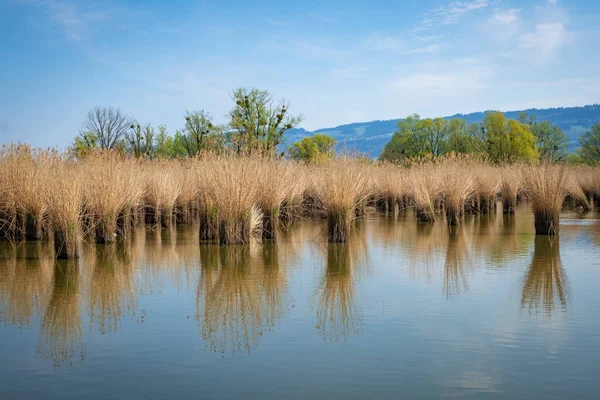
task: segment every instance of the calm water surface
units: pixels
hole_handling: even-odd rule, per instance
[[[43,243],[27,243],[16,248],[0,243],[0,398],[213,398],[311,399],[424,398],[598,398],[600,392],[600,216],[595,212],[582,217],[570,212],[562,216],[560,238],[534,237],[532,215],[522,208],[515,217],[495,216],[468,217],[459,231],[451,237],[442,221],[430,226],[417,225],[410,214],[396,218],[376,217],[361,222],[348,245],[327,245],[322,222],[295,223],[275,244],[229,247],[199,245],[196,229],[160,232],[139,230],[130,242],[106,247],[84,246],[82,258],[75,262],[55,262]]]

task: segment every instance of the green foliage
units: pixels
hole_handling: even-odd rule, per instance
[[[94,133],[90,131],[79,133],[81,134],[74,138],[74,143],[70,146],[69,151],[71,155],[77,158],[85,158],[93,149],[98,148],[98,138]]]
[[[542,160],[552,162],[565,161],[569,154],[567,148],[569,143],[568,139],[562,130],[557,126],[548,121],[544,121],[539,124],[535,122],[531,125],[532,132],[536,138],[536,144]]]
[[[327,135],[321,134],[316,134],[312,137],[307,137],[293,144],[288,150],[289,156],[294,159],[299,161],[312,162],[329,158],[334,156],[334,147],[336,143],[335,139]]]
[[[579,154],[583,162],[595,165],[600,163],[600,123],[595,123],[590,129],[590,130],[581,136],[579,141],[581,146],[578,150],[578,154]]]
[[[458,119],[446,120],[441,118],[429,119],[420,119],[419,115],[413,114],[398,123],[398,131],[393,135],[391,140],[385,147],[379,159],[390,161],[398,161],[404,159],[427,157],[435,158],[450,152],[463,153],[473,153],[480,150],[479,139],[474,135],[472,126],[467,127],[466,121]],[[474,127],[476,133],[479,127]]]
[[[268,153],[273,153],[276,147],[281,141],[285,132],[297,126],[301,121],[301,116],[288,116],[289,105],[282,101],[278,103],[274,102],[269,92],[256,89],[238,88],[233,92],[232,97],[235,102],[235,107],[229,112],[231,133],[229,137],[234,148],[239,155],[243,152],[251,153],[258,150]]]
[[[483,126],[483,133],[487,146],[487,150],[490,160],[497,162],[504,162],[508,163],[521,162],[531,162],[539,159],[539,153],[536,147],[536,139],[528,126],[515,120],[507,120],[503,113],[497,112],[489,112],[484,119]]]
[[[124,145],[126,150],[137,158],[153,158],[155,154],[154,149],[154,136],[155,138],[154,128],[149,124],[143,127],[141,127],[139,123],[132,123],[130,126],[130,132],[125,134]]]
[[[221,127],[213,125],[212,120],[212,116],[204,110],[188,112],[186,112],[184,129],[180,132],[178,145],[181,144],[185,149],[188,156],[194,156],[199,152],[205,150],[213,150],[212,146],[217,146],[224,140],[223,131]],[[181,155],[178,150],[176,155]]]

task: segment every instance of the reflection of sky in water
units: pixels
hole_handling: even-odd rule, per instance
[[[196,228],[177,232],[137,232],[131,242],[114,247],[85,248],[75,268],[58,268],[40,243],[14,248],[0,245],[0,347],[4,362],[0,366],[0,393],[36,395],[47,398],[99,393],[99,387],[127,397],[134,393],[164,397],[196,393],[211,398],[237,398],[260,392],[262,398],[306,398],[425,397],[563,398],[577,390],[584,397],[599,390],[597,358],[600,348],[598,312],[600,276],[600,221],[591,214],[580,220],[571,214],[562,221],[560,239],[534,238],[531,214],[522,209],[516,216],[466,217],[459,231],[450,237],[445,224],[417,225],[410,213],[395,220],[378,216],[359,224],[350,245],[328,246],[322,234],[325,225],[317,222],[297,222],[272,245],[241,248],[199,245]]]

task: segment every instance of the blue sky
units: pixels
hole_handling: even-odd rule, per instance
[[[21,140],[41,146],[66,146],[77,133],[88,111],[96,106],[117,106],[143,123],[166,124],[171,133],[182,127],[185,110],[208,109],[219,124],[227,121],[225,115],[232,105],[230,94],[235,87],[246,86],[269,90],[275,97],[289,100],[292,112],[304,114],[303,127],[311,130],[352,122],[403,117],[413,112],[429,117],[493,109],[505,110],[591,104],[600,102],[600,0],[550,0],[528,1],[503,0],[351,1],[192,1],[0,0],[0,142]]]

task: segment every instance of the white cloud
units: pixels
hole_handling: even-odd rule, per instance
[[[536,25],[535,31],[524,34],[520,38],[520,48],[534,52],[544,60],[548,60],[554,56],[558,49],[569,42],[573,35],[572,33],[566,30],[564,24],[560,22],[556,22],[552,23],[541,23]]]
[[[510,9],[506,11],[500,11],[496,12],[493,16],[493,20],[500,23],[505,24],[511,24],[515,22],[519,19],[520,9]]]
[[[424,91],[435,92],[474,90],[485,89],[489,84],[489,80],[494,77],[495,73],[493,68],[478,60],[472,59],[466,59],[462,60],[456,60],[446,63],[426,63],[418,67],[419,72],[412,73],[392,80],[388,83],[391,87],[404,90]]]
[[[364,43],[365,47],[371,49],[389,51],[401,51],[405,50],[408,46],[406,41],[392,36],[386,35],[371,35]]]
[[[432,9],[424,14],[422,19],[416,29],[417,31],[440,25],[458,24],[462,18],[471,12],[485,8],[489,5],[489,0],[473,0],[471,1],[455,1],[443,6]]]
[[[433,44],[418,48],[417,48],[405,51],[406,54],[416,54],[429,53],[436,52],[441,50],[441,45],[439,44]]]

